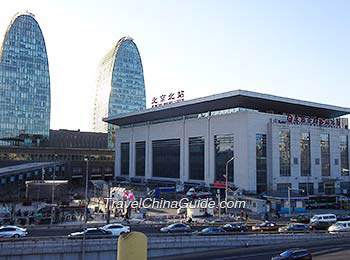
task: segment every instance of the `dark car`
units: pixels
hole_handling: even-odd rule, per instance
[[[259,232],[268,231],[278,231],[278,227],[279,228],[276,223],[268,222],[264,222],[264,223],[253,226],[252,227],[252,231],[261,231]]]
[[[286,226],[279,228],[279,232],[283,233],[292,232],[307,232],[309,230],[308,225],[299,223],[291,223]]]
[[[309,224],[309,229],[312,230],[328,230],[328,229],[332,224],[333,223],[319,221],[315,221]]]
[[[231,224],[226,224],[221,228],[228,232],[244,232],[248,231],[248,227],[242,224],[235,223]]]
[[[89,239],[90,238],[108,237],[112,237],[112,232],[104,230],[100,228],[89,228],[80,232],[74,232],[68,235],[68,238],[72,239],[77,238],[83,238],[85,233],[85,238]]]
[[[205,229],[201,230],[201,233],[216,233],[225,232],[225,230],[221,228],[215,227],[206,227],[208,228],[203,228]]]
[[[301,223],[308,224],[310,221],[311,217],[308,215],[299,215],[296,217],[290,218],[291,223],[292,222]]]
[[[160,231],[166,233],[171,233],[186,232],[190,232],[191,230],[190,226],[180,223],[176,224],[172,224],[166,227],[161,228]]]
[[[292,260],[290,259],[297,260],[312,260],[312,255],[308,250],[304,249],[289,249],[274,257],[270,260]]]
[[[350,219],[350,215],[338,215],[337,217],[337,221],[349,221]]]

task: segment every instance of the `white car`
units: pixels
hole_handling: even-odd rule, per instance
[[[191,187],[193,188],[191,188],[187,191],[186,196],[189,197],[195,194],[195,188]]]
[[[0,228],[0,238],[15,238],[24,237],[28,235],[27,229],[18,227],[16,226],[3,226],[1,227]]]
[[[332,233],[333,232],[349,232],[350,230],[350,221],[339,221],[329,227],[328,230],[328,231]]]
[[[114,224],[109,224],[102,227],[103,230],[110,231],[112,234],[112,236],[118,236],[125,233],[129,233],[130,232],[130,228],[129,226],[125,226],[121,224],[116,223]]]

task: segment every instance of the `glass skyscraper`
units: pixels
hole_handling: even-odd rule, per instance
[[[93,130],[96,132],[108,132],[108,139],[109,147],[114,149],[115,139],[115,126],[106,123],[101,120],[104,118],[109,117],[144,109],[146,108],[146,103],[145,88],[143,70],[141,59],[138,49],[132,38],[128,37],[122,37],[115,45],[104,57],[100,63],[99,68],[99,73],[97,81],[97,86],[94,104],[93,123]]]
[[[48,60],[44,38],[41,30],[32,13],[18,13],[12,19],[6,31],[0,51],[0,145],[6,145],[17,144],[35,146],[47,140],[49,135],[50,121],[50,82]]]

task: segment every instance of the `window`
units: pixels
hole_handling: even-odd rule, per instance
[[[189,138],[189,178],[195,180],[204,180],[204,137],[193,137]]]
[[[280,176],[291,176],[291,172],[290,151],[290,132],[288,131],[280,131],[279,134],[279,138],[280,160]]]
[[[139,141],[141,142],[136,142],[135,145],[136,160],[135,161],[136,165],[135,170],[136,171],[135,174],[137,176],[145,176],[145,149],[146,145],[145,141]]]
[[[277,190],[279,193],[286,194],[288,193],[288,188],[291,188],[291,183],[278,183],[277,186]]]
[[[120,164],[121,175],[129,175],[129,144],[128,142],[126,143],[121,143],[121,166]]]
[[[302,195],[307,195],[305,196],[312,195],[314,194],[314,188],[313,183],[299,183],[299,189],[300,189],[299,193]],[[301,191],[302,190],[304,191]]]
[[[340,136],[340,153],[341,169],[342,175],[346,175],[350,174],[346,171],[346,169],[349,170],[348,150],[348,136],[346,135],[342,135],[344,136]]]
[[[324,188],[325,190],[324,183],[323,182],[319,182],[318,185],[318,192],[320,193],[324,193]]]
[[[310,134],[308,133],[301,133],[300,140],[300,148],[301,152],[300,156],[301,164],[301,176],[311,176],[311,158],[310,139]]]
[[[330,176],[330,151],[329,138],[329,134],[322,134],[320,135],[321,139],[320,145],[321,149],[321,160],[322,176]]]
[[[266,153],[267,155],[266,142],[266,134],[256,134],[256,174],[257,194],[259,194],[267,191],[267,160]]]
[[[225,180],[224,176],[222,175],[226,174],[226,162],[231,159],[234,155],[234,137],[231,133],[226,135],[218,135],[214,136],[215,156],[215,180]],[[230,182],[234,182],[234,162],[230,162],[228,166],[228,181]]]
[[[156,140],[152,141],[152,161],[153,177],[157,177],[180,178],[180,139],[167,139],[163,140]]]

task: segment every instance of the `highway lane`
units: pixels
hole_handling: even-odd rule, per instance
[[[293,243],[283,245],[267,246],[253,247],[249,248],[231,249],[227,249],[218,251],[214,251],[202,253],[183,256],[172,257],[168,257],[168,260],[190,260],[194,259],[209,260],[240,260],[238,259],[247,260],[271,260],[272,257],[277,255],[285,250],[289,248],[304,248],[310,250],[313,255],[313,260],[349,260],[350,243],[350,239],[348,238],[346,239],[338,239],[323,241],[318,241],[312,242],[306,241],[303,243]]]

